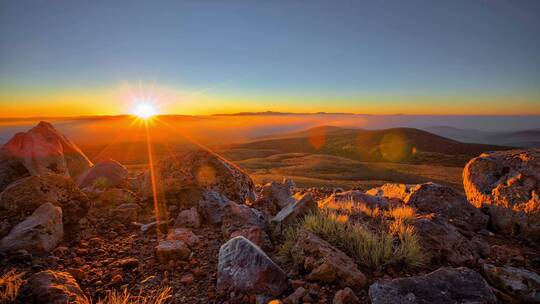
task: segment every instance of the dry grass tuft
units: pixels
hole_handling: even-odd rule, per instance
[[[140,290],[138,295],[132,295],[126,288],[121,291],[115,290],[111,290],[107,291],[106,298],[100,299],[96,302],[89,300],[85,304],[164,304],[168,302],[172,295],[172,289],[169,287],[164,287],[143,295],[143,289]]]
[[[25,273],[23,272],[18,272],[14,269],[11,269],[3,274],[0,278],[0,303],[14,303],[19,293],[20,289],[24,282],[22,278]]]
[[[359,224],[351,223],[346,216],[325,209],[321,211],[307,215],[299,225],[288,230],[279,254],[284,258],[290,257],[290,250],[296,241],[298,229],[305,229],[314,233],[343,251],[362,265],[375,269],[379,269],[391,265],[399,264],[409,267],[420,266],[423,260],[423,254],[413,226],[409,225],[407,221],[414,217],[407,211],[400,210],[388,215],[393,214],[390,219],[384,218],[385,213],[378,213],[382,224],[373,231],[367,229]]]

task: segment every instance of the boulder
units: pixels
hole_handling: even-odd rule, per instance
[[[198,244],[200,240],[198,236],[193,233],[190,229],[186,228],[174,228],[168,232],[166,239],[169,240],[181,240],[191,248],[192,248]]]
[[[219,255],[217,281],[217,287],[222,290],[231,290],[245,293],[278,296],[284,292],[288,285],[287,276],[283,270],[277,265],[258,247],[246,238],[240,236],[231,239],[222,246],[219,251]]]
[[[8,186],[0,195],[0,218],[5,219],[12,225],[13,225],[23,220],[42,204],[48,202],[53,204],[62,208],[64,226],[70,230],[77,227],[79,220],[87,214],[89,209],[89,201],[87,197],[70,179],[60,175],[52,174],[46,174],[39,176],[32,176],[21,179]]]
[[[177,217],[174,224],[174,228],[175,227],[200,228],[201,222],[199,215],[196,208],[192,206],[192,208],[181,211]]]
[[[278,210],[288,205],[293,201],[291,189],[293,185],[289,180],[285,180],[281,183],[275,182],[271,182],[264,185],[261,190],[260,196],[257,200],[263,201],[267,204],[275,205]]]
[[[273,228],[274,234],[279,235],[289,226],[296,223],[302,219],[305,215],[317,209],[317,205],[310,193],[305,193],[305,194],[297,196],[275,216],[271,221]]]
[[[78,303],[87,303],[87,299],[76,281],[70,273],[50,270],[46,270],[32,275],[28,281],[29,291],[34,302],[40,304],[55,304]]]
[[[386,184],[378,188],[370,190],[366,193],[380,196],[402,200],[405,204],[413,207],[420,214],[429,214],[434,213],[440,218],[445,218],[452,224],[462,229],[470,231],[478,231],[486,227],[488,222],[488,217],[473,205],[467,201],[466,197],[460,194],[452,188],[433,183],[426,183],[424,184],[411,185],[399,184]]]
[[[335,248],[325,241],[316,235],[310,232],[302,230],[300,231],[296,242],[291,250],[291,253],[294,264],[301,272],[308,272],[306,278],[311,281],[318,281],[328,283],[333,283],[342,288],[349,287],[355,290],[361,290],[366,284],[366,277],[358,268],[355,262],[343,252]]]
[[[183,241],[179,240],[173,240],[167,239],[165,240],[161,240],[155,248],[155,255],[157,260],[162,264],[166,264],[172,260],[176,261],[177,260],[186,260],[190,256],[191,252],[187,245]]]
[[[161,184],[168,196],[172,196],[188,207],[195,205],[206,191],[214,191],[236,202],[241,203],[255,200],[254,184],[249,175],[232,163],[215,154],[205,150],[192,151],[176,157],[165,159],[158,164]]]
[[[462,267],[460,268],[441,268],[429,274],[411,277],[377,281],[369,287],[369,295],[372,304],[419,304],[430,303],[449,304],[462,303],[493,304],[498,303],[497,299],[490,287],[480,274],[467,268]]]
[[[428,256],[429,261],[435,265],[445,264],[448,263],[455,266],[468,265],[474,265],[478,256],[473,244],[459,232],[457,228],[449,224],[444,220],[425,218],[419,218],[414,223],[415,231],[419,238],[420,244],[423,250]]]
[[[3,146],[4,154],[10,159],[19,161],[26,169],[33,176],[51,173],[58,174],[76,179],[90,168],[92,164],[82,151],[73,143],[53,127],[52,124],[42,121],[36,126],[26,132],[18,133]]]
[[[78,186],[83,189],[88,187],[98,189],[103,189],[111,187],[115,187],[121,185],[127,180],[128,176],[128,171],[123,165],[116,161],[112,160],[108,160],[106,161],[102,161],[98,163],[93,166],[87,171],[79,177],[78,182]]]
[[[523,303],[540,303],[540,275],[534,272],[525,269],[508,266],[499,267],[489,264],[483,264],[483,271],[487,280],[495,287],[522,302]]]
[[[202,196],[198,204],[198,210],[199,212],[205,220],[207,222],[214,225],[218,225],[222,223],[223,216],[225,207],[232,201],[220,194],[214,191],[206,191]]]
[[[30,176],[30,172],[26,168],[23,163],[20,162],[19,159],[9,153],[3,146],[0,150],[0,192],[4,190],[8,185],[15,181],[24,177]]]
[[[530,150],[517,150],[490,152],[481,155],[471,160],[465,167],[463,174],[464,189],[468,199],[479,208],[483,208],[491,217],[491,228],[498,233],[509,235],[514,234],[536,239],[540,239],[540,150],[535,148]]]
[[[50,203],[45,203],[36,209],[33,214],[17,225],[11,230],[9,234],[0,240],[0,251],[11,252],[22,249],[32,253],[43,253],[48,252],[54,249],[62,239],[64,233],[62,221],[62,212],[61,208],[55,206]]]
[[[359,299],[356,295],[353,290],[347,287],[347,288],[338,291],[335,295],[332,303],[335,304],[359,304],[361,303]]]

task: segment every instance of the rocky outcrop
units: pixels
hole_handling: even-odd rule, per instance
[[[162,186],[167,194],[175,197],[179,199],[181,203],[188,207],[194,206],[201,198],[204,192],[209,191],[214,191],[236,202],[241,203],[255,200],[254,188],[254,184],[249,175],[235,165],[225,160],[219,156],[208,151],[202,150],[185,153],[176,157],[165,159],[159,163],[159,169]]]
[[[73,143],[63,135],[61,134],[49,123],[41,121],[38,125],[26,132],[18,133],[5,144],[2,149],[4,154],[10,159],[17,160],[22,164],[31,175],[39,175],[49,173],[59,174],[76,179],[82,174],[88,170],[92,164],[80,149]]]
[[[87,300],[83,292],[76,281],[70,273],[50,270],[45,271],[32,275],[28,283],[30,293],[34,303],[43,304],[54,304],[77,303],[86,303]]]
[[[413,225],[419,238],[420,244],[423,250],[427,255],[430,262],[435,265],[445,264],[448,263],[455,266],[470,265],[476,264],[477,252],[473,244],[459,232],[457,228],[443,220],[426,218],[420,218],[415,221]]]
[[[89,201],[85,194],[80,191],[73,181],[66,177],[54,174],[46,174],[41,176],[32,176],[21,179],[13,183],[4,190],[0,195],[0,217],[13,225],[23,220],[41,205],[47,202],[51,203],[62,208],[64,226],[70,229],[78,226],[78,221],[88,213],[89,207]]]
[[[79,177],[78,182],[78,186],[82,189],[89,187],[94,189],[104,189],[110,187],[115,187],[120,185],[124,183],[127,179],[128,175],[128,171],[123,165],[116,161],[112,160],[105,161],[101,161],[93,166],[87,171]]]
[[[330,244],[311,232],[305,231],[300,231],[296,242],[291,250],[292,259],[296,267],[300,270],[308,273],[306,278],[311,281],[316,281],[328,283],[334,283],[342,288],[349,287],[358,291],[366,285],[366,277],[358,268],[354,261],[344,253],[330,245]]]
[[[252,294],[278,296],[284,292],[288,285],[287,276],[284,271],[269,258],[261,249],[244,237],[240,236],[230,240],[222,246],[219,251],[219,256],[217,280],[217,287],[220,289],[237,291]]]
[[[523,303],[540,303],[540,275],[534,272],[525,269],[509,266],[499,267],[489,264],[483,264],[483,271],[488,281],[495,287],[513,297]]]
[[[0,240],[0,251],[11,252],[18,250],[25,250],[31,253],[43,253],[48,252],[54,249],[62,239],[64,233],[62,221],[62,212],[61,208],[55,206],[50,203],[45,203],[36,209],[33,214],[17,225],[11,230],[9,234]]]
[[[471,160],[465,167],[463,174],[464,187],[468,199],[479,208],[483,208],[491,217],[491,228],[499,233],[521,235],[537,239],[540,238],[540,149],[520,150],[502,151],[485,153]]]
[[[494,304],[498,302],[490,287],[480,274],[467,268],[441,268],[426,275],[412,277],[378,281],[369,287],[369,295],[372,304],[411,304],[416,303],[420,304],[427,303],[453,304],[460,303]]]
[[[274,235],[279,235],[289,226],[296,223],[301,220],[303,216],[317,209],[317,205],[310,193],[306,193],[296,197],[275,216],[271,221]]]
[[[262,186],[259,196],[253,206],[258,209],[266,212],[271,215],[273,215],[279,210],[285,207],[295,201],[292,195],[291,190],[295,183],[290,180],[285,179],[282,183],[276,182],[271,182],[266,184]]]
[[[462,229],[472,231],[477,231],[487,227],[488,217],[478,209],[467,201],[466,197],[460,194],[451,188],[433,183],[426,183],[417,185],[395,184],[386,184],[378,188],[372,189],[367,192],[369,194],[398,199],[407,205],[414,207],[418,214],[429,214],[434,213],[440,218],[444,218],[454,225]]]

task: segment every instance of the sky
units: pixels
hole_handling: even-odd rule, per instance
[[[540,115],[540,1],[472,0],[441,1],[437,0],[381,1],[220,1],[214,0],[182,1],[22,1],[2,0],[0,4],[0,117],[106,115],[129,113],[141,102],[155,103],[161,113],[196,114],[229,113],[246,111],[343,112],[374,114],[395,114]]]

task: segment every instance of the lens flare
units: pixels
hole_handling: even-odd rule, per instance
[[[148,119],[157,114],[157,110],[155,106],[151,103],[147,102],[143,103],[136,104],[133,114],[143,119]]]

